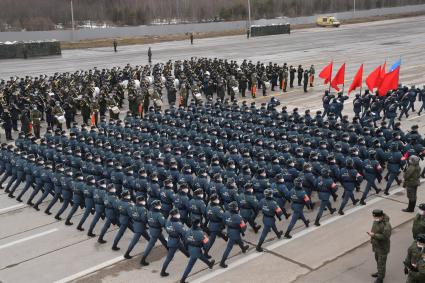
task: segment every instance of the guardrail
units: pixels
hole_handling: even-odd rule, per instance
[[[24,42],[4,43],[0,43],[0,59],[24,58],[37,57],[57,55],[61,55],[61,49],[59,41],[40,41],[38,42]]]

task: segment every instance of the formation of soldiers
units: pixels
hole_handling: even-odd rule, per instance
[[[390,93],[386,96],[381,96],[371,93],[368,89],[362,94],[357,93],[353,101],[353,110],[355,115],[362,124],[371,124],[375,127],[377,127],[379,121],[386,123],[389,127],[394,128],[396,124],[396,120],[400,121],[404,115],[407,119],[409,116],[409,112],[416,112],[415,105],[417,100],[421,101],[421,106],[417,113],[420,116],[425,107],[425,84],[422,89],[418,88],[413,85],[410,88],[406,86],[400,86],[397,90]],[[348,100],[348,96],[345,96],[341,93],[334,95],[326,91],[322,98],[324,112],[322,116],[326,116],[331,113],[342,119],[342,112],[344,108],[344,101]]]
[[[130,106],[133,115],[143,116],[151,104],[159,108],[163,103],[163,93],[167,94],[168,105],[182,105],[186,107],[191,98],[200,99],[202,94],[207,98],[216,95],[223,100],[226,94],[233,100],[240,93],[243,98],[248,90],[254,98],[258,89],[262,89],[263,96],[267,94],[267,90],[275,91],[276,86],[286,91],[288,86],[293,88],[296,74],[298,75],[298,85],[301,86],[303,79],[305,91],[307,91],[307,85],[313,86],[314,76],[315,71],[313,65],[305,72],[300,64],[297,70],[285,63],[281,66],[271,63],[267,65],[258,61],[255,65],[250,61],[245,60],[239,65],[236,61],[230,60],[199,58],[191,58],[190,60],[160,63],[154,65],[115,67],[111,69],[94,69],[86,71],[77,71],[73,73],[56,73],[51,76],[42,75],[37,77],[27,76],[23,78],[12,77],[8,80],[0,80],[0,115],[7,140],[12,140],[12,131],[30,133],[32,130],[38,139],[40,135],[41,121],[46,121],[48,126],[61,128],[66,125],[69,130],[79,110],[85,124],[97,124],[100,117],[104,117],[108,111],[111,118],[118,119],[119,109],[122,109],[125,91],[128,91]],[[22,128],[17,129],[19,120]]]
[[[304,209],[313,209],[318,198],[320,204],[314,224],[318,226],[325,208],[332,214],[337,210],[331,205],[338,197],[337,190],[343,190],[342,202],[337,212],[342,216],[347,202],[364,204],[371,188],[380,193],[375,181],[388,180],[383,193],[388,194],[393,182],[402,183],[398,177],[409,156],[415,155],[423,158],[425,142],[415,126],[406,134],[396,125],[392,129],[383,124],[376,129],[370,123],[362,125],[356,116],[351,122],[345,116],[341,121],[331,112],[325,120],[319,110],[314,117],[307,111],[301,115],[296,108],[290,113],[274,99],[269,102],[258,107],[255,103],[238,105],[236,101],[194,102],[186,107],[172,107],[163,113],[151,106],[142,118],[129,112],[123,121],[111,119],[108,123],[103,117],[96,126],[71,125],[69,136],[65,131],[49,129],[41,140],[29,134],[21,133],[15,142],[15,146],[2,144],[0,154],[1,184],[12,199],[21,183],[24,187],[17,197],[18,201],[31,192],[27,203],[38,210],[40,205],[49,195],[53,196],[44,213],[51,214],[52,206],[61,205],[55,217],[59,221],[67,211],[65,225],[73,225],[72,218],[80,208],[85,211],[76,228],[81,231],[89,215],[94,214],[91,223],[86,225],[90,237],[96,236],[94,232],[100,219],[104,219],[98,238],[98,243],[105,243],[104,236],[112,224],[119,227],[112,246],[112,250],[119,250],[118,243],[126,230],[130,228],[135,235],[125,253],[125,258],[131,258],[131,251],[142,236],[148,241],[140,264],[148,265],[147,257],[158,240],[167,248],[168,253],[161,272],[161,276],[168,276],[166,269],[178,249],[190,258],[181,280],[186,280],[195,262],[200,259],[212,269],[214,262],[208,254],[218,236],[228,243],[220,262],[221,267],[226,268],[226,259],[236,243],[244,253],[249,248],[242,240],[248,224],[256,232],[262,231],[256,248],[260,253],[267,234],[273,230],[277,237],[291,238],[291,232],[298,219],[308,228],[310,221],[304,217]],[[276,222],[284,217],[291,220],[286,232],[276,230]],[[263,227],[256,222],[262,217]],[[163,234],[163,229],[168,235],[167,241]],[[367,185],[361,190],[362,182]]]

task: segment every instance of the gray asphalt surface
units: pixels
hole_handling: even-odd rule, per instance
[[[408,236],[410,224],[402,225],[415,215],[400,212],[405,205],[405,196],[401,189],[388,199],[371,195],[367,207],[357,207],[344,217],[326,215],[321,227],[305,229],[299,223],[292,241],[283,240],[277,241],[271,233],[265,246],[269,251],[261,254],[255,252],[253,248],[259,237],[249,230],[245,239],[251,246],[251,250],[244,256],[236,249],[232,252],[229,267],[226,271],[216,266],[212,272],[200,263],[195,266],[190,282],[238,282],[242,279],[246,282],[288,282],[305,280],[310,277],[310,282],[372,282],[367,275],[375,270],[370,261],[372,256],[366,233],[371,227],[370,211],[377,207],[384,208],[390,215],[393,227],[398,227],[394,235],[393,248],[391,263],[395,265],[390,271],[385,282],[400,282],[402,267],[396,269],[397,257],[401,260],[405,256],[403,251],[410,243]],[[60,221],[10,199],[0,190],[0,282],[66,282],[74,280],[82,282],[178,282],[187,260],[179,253],[169,267],[170,278],[160,278],[158,274],[166,251],[161,247],[156,247],[148,259],[152,265],[143,268],[138,265],[139,256],[129,261],[121,260],[132,234],[127,231],[120,243],[121,251],[115,253],[110,249],[116,228],[110,230],[106,238],[107,244],[101,245],[75,229],[75,225],[68,228]],[[186,42],[173,42],[152,45],[154,60],[182,59],[197,56],[217,57],[240,60],[246,59],[305,65],[315,64],[318,71],[333,58],[336,64],[347,62],[347,88],[360,63],[365,63],[366,74],[386,59],[389,65],[401,56],[403,61],[401,81],[407,84],[421,84],[425,82],[424,77],[423,52],[425,17],[403,19],[346,26],[336,29],[311,29],[297,31],[289,36],[272,36],[247,40],[241,36],[200,40],[192,47]],[[120,47],[117,55],[107,48],[67,51],[61,57],[24,60],[9,60],[0,62],[0,78],[18,75],[48,73],[85,69],[95,66],[102,68],[126,64],[147,64],[147,46]],[[273,93],[288,109],[295,108],[316,110],[321,108],[320,95],[325,87],[317,83],[316,87],[305,95],[298,87],[285,94]],[[425,124],[423,117],[414,113],[401,124],[405,130],[415,123],[419,125],[422,134]],[[226,244],[218,239],[211,253],[214,259],[219,260]],[[142,241],[133,252],[137,255],[142,251],[146,243]],[[352,116],[350,99],[343,113]],[[424,200],[425,193],[422,186],[419,193],[419,200]],[[288,223],[284,220],[277,228],[285,229]],[[78,222],[81,212],[73,217],[73,223]],[[307,214],[310,219],[314,218],[316,211]],[[99,222],[94,233],[99,233],[101,226]],[[40,207],[42,212],[47,205],[48,200]],[[346,270],[357,262],[363,264]],[[264,101],[268,98],[257,98],[258,103]],[[329,279],[330,270],[336,274]],[[60,205],[56,205],[52,212],[56,212]],[[84,228],[91,222],[89,217]]]

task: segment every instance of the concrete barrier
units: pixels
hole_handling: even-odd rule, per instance
[[[282,34],[290,34],[290,24],[280,24],[276,25],[256,26],[251,26],[251,36],[253,37],[260,36],[264,36]]]
[[[61,55],[61,49],[59,41],[41,41],[39,42],[16,42],[8,44],[0,43],[0,59],[23,58],[38,57],[56,55]]]

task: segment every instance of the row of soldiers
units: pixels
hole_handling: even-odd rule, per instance
[[[384,121],[388,120],[388,125],[393,128],[395,125],[397,117],[400,122],[404,115],[408,119],[410,111],[415,112],[415,103],[417,100],[421,101],[421,106],[417,113],[420,116],[425,107],[425,84],[421,90],[414,85],[409,88],[406,86],[401,86],[396,90],[391,92],[385,96],[380,96],[377,94],[373,94],[367,89],[363,94],[357,93],[353,101],[353,110],[355,115],[363,124],[372,122],[375,127],[376,127],[378,121]],[[342,111],[344,107],[344,103],[348,98],[348,96],[344,96],[340,92],[336,96],[326,91],[322,98],[324,112],[323,117],[331,113],[342,119]]]
[[[286,212],[285,203],[290,201],[293,212],[291,223],[285,236],[289,238],[292,227],[299,218],[309,225],[303,214],[304,205],[312,208],[311,198],[313,191],[318,191],[322,213],[331,196],[335,197],[337,182],[341,183],[345,190],[344,199],[345,204],[353,196],[353,192],[363,177],[372,185],[380,173],[377,169],[388,164],[389,178],[396,178],[404,161],[399,146],[403,146],[403,153],[408,152],[408,141],[415,140],[423,144],[422,138],[414,130],[406,135],[401,131],[386,130],[384,134],[390,137],[388,141],[369,129],[351,127],[351,123],[341,124],[335,121],[320,121],[320,126],[306,115],[300,115],[295,111],[286,117],[274,111],[277,103],[273,101],[261,108],[244,105],[240,108],[235,104],[222,104],[199,106],[191,105],[188,110],[173,108],[163,114],[152,111],[143,120],[129,115],[124,123],[99,123],[100,130],[74,127],[70,139],[58,131],[54,134],[48,133],[41,145],[22,136],[16,141],[18,157],[24,151],[31,156],[31,163],[38,163],[34,168],[46,167],[45,171],[20,172],[22,167],[12,165],[15,153],[6,155],[2,159],[5,174],[2,179],[2,184],[11,175],[7,189],[13,191],[18,181],[25,179],[26,184],[22,195],[35,183],[30,203],[41,190],[44,197],[54,192],[56,200],[63,198],[64,202],[57,216],[58,220],[71,201],[73,205],[66,222],[69,226],[76,210],[84,203],[87,217],[96,207],[94,198],[84,198],[86,182],[96,188],[103,187],[114,194],[137,201],[137,197],[143,197],[149,208],[159,210],[165,219],[171,212],[172,204],[178,201],[169,195],[178,194],[187,187],[189,201],[197,204],[177,208],[183,223],[193,228],[198,225],[210,233],[209,241],[222,234],[223,222],[217,228],[209,227],[215,221],[205,210],[215,197],[229,211],[237,211],[236,207],[240,207],[240,217],[257,231],[261,228],[255,223],[255,217],[262,209],[264,229],[256,249],[260,250],[267,233],[273,229],[277,236],[281,237],[283,233],[274,229],[274,217],[291,216]],[[121,212],[117,206],[110,205],[108,213],[104,196],[98,203],[104,202],[104,212],[97,213],[97,221],[103,214],[107,218],[98,241],[103,242],[103,236],[112,223],[119,223]],[[361,137],[366,145],[375,143],[374,138],[382,140],[385,158],[380,161],[373,158],[377,153],[362,150],[354,145],[362,144]],[[69,179],[59,185],[45,185],[39,174],[52,172],[53,168],[63,176],[68,174]],[[368,162],[376,161],[370,172],[357,170],[355,164],[361,150]],[[151,223],[147,222],[151,239],[160,239],[160,234],[155,228],[161,220]],[[336,156],[340,147],[342,158],[347,148],[352,158],[337,163]],[[246,195],[259,204],[257,210],[250,204],[245,205]],[[130,180],[137,178],[136,184],[146,184],[134,188]],[[326,132],[327,142],[321,142],[323,132]],[[147,247],[142,263],[146,265]],[[235,235],[232,245],[240,241]],[[234,224],[228,224],[228,237],[231,233],[230,227]],[[39,199],[35,205],[36,209],[43,199]],[[247,148],[242,153],[237,148]],[[125,223],[122,234],[129,225]],[[199,173],[193,169],[203,168]],[[367,174],[373,175],[369,182]],[[71,174],[75,174],[75,185]],[[225,255],[221,265],[225,266]],[[88,233],[93,236],[93,228]],[[303,157],[304,151],[310,153]],[[347,134],[353,128],[353,134]],[[244,183],[253,183],[244,187]],[[320,225],[318,216],[316,223]],[[77,227],[82,230],[82,224]],[[61,192],[57,193],[57,186]]]

